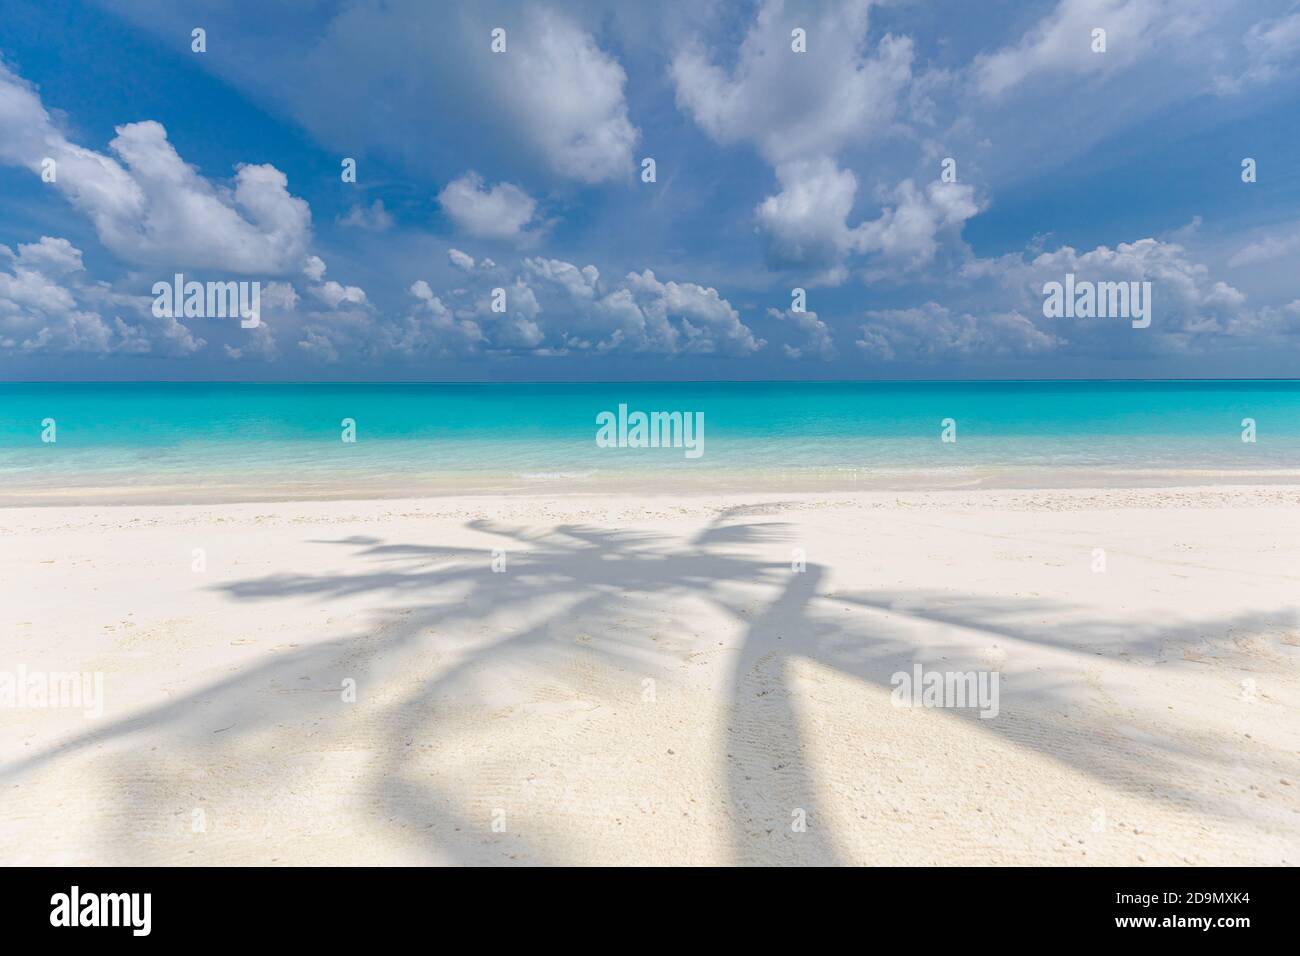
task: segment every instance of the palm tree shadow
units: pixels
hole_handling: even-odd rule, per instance
[[[59,758],[112,742],[153,737],[203,767],[257,759],[271,781],[279,771],[264,742],[291,739],[304,726],[322,741],[346,734],[358,715],[333,692],[348,675],[377,685],[428,647],[429,635],[481,629],[494,620],[534,620],[518,631],[500,630],[464,649],[452,663],[406,673],[396,697],[366,712],[385,737],[373,747],[376,761],[365,783],[369,806],[432,858],[466,862],[583,862],[558,833],[494,833],[480,806],[448,785],[414,756],[420,744],[435,746],[460,686],[480,670],[554,660],[557,647],[616,669],[669,674],[670,659],[631,628],[609,627],[602,640],[576,647],[567,635],[574,621],[611,622],[628,616],[624,596],[634,593],[661,607],[685,600],[703,601],[742,622],[735,589],[756,587],[774,596],[746,626],[734,658],[727,698],[725,766],[729,844],[737,862],[837,863],[842,856],[831,837],[799,720],[800,693],[789,677],[796,656],[881,687],[918,649],[901,616],[913,626],[940,624],[1075,652],[1058,634],[1024,623],[1050,607],[1032,602],[910,592],[825,595],[826,569],[811,564],[803,574],[764,554],[790,534],[777,522],[735,522],[728,511],[686,543],[670,535],[568,524],[542,531],[474,520],[466,528],[499,539],[500,548],[391,542],[369,536],[320,541],[321,546],[349,548],[359,570],[323,575],[280,573],[218,587],[231,601],[258,602],[305,596],[327,601],[364,594],[403,604],[403,609],[353,637],[290,650],[175,701],[136,714],[0,767],[0,784],[12,783]],[[1066,687],[1045,679],[1026,692],[1029,702],[1017,724],[953,715],[1016,745],[1032,747],[1107,783],[1138,791],[1160,790],[1203,810],[1224,814],[1240,811],[1169,783],[1168,764],[1188,756],[1170,742],[1164,763],[1106,748],[1104,727],[1068,727],[1053,718]],[[1076,637],[1144,651],[1181,633],[1174,627],[1135,629],[1131,621],[1094,621]],[[1198,629],[1214,633],[1294,617],[1292,611],[1205,622]],[[168,790],[161,782],[136,799],[166,814]],[[832,604],[857,608],[854,624],[831,612]],[[502,551],[508,559],[503,573],[492,573],[493,560]],[[299,693],[304,674],[319,693]],[[513,755],[504,750],[491,758],[507,766]]]

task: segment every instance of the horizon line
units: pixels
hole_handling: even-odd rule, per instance
[[[1299,376],[1290,378],[1270,377],[1248,378],[979,378],[965,379],[950,378],[846,379],[611,379],[565,380],[297,380],[127,379],[80,379],[76,380],[24,379],[0,381],[0,387],[18,385],[223,385],[276,386],[392,385],[409,386],[432,385],[617,385],[810,384],[989,384],[1186,383],[1300,383]]]

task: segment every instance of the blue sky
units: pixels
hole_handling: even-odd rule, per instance
[[[1216,377],[1293,377],[1300,366],[1300,5],[1293,1],[1074,0],[961,2],[545,3],[295,2],[9,2],[0,24],[0,376],[11,379],[432,380]],[[1136,329],[1124,318],[1045,318],[1042,287],[1070,273],[1090,282],[1151,282],[1152,325]],[[153,286],[180,271],[192,281],[259,281],[262,325],[252,330],[225,318],[155,316]],[[491,30],[505,29],[506,52],[491,51]],[[806,312],[791,311],[793,288],[806,290]],[[356,159],[356,183],[340,177],[344,157]],[[1242,182],[1244,158],[1256,160],[1257,181]],[[206,31],[206,52],[192,51],[193,29]],[[806,53],[792,50],[792,30],[805,31]],[[656,182],[641,181],[645,158],[654,158]]]

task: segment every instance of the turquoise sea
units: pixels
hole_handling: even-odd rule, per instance
[[[1289,480],[1300,474],[1300,381],[1175,381],[1129,382],[408,384],[0,384],[0,501],[16,503],[69,495],[98,501],[156,495],[162,500],[410,494],[526,489],[584,490],[622,484],[669,492],[699,485],[742,488],[764,484],[894,488],[1174,481],[1190,473],[1213,480]],[[704,413],[704,454],[689,460],[681,448],[600,448],[596,442],[598,413],[631,410]],[[943,419],[955,420],[956,442],[941,442]],[[356,421],[356,442],[341,441],[343,419]],[[1255,419],[1256,442],[1241,441],[1245,418]],[[46,419],[54,419],[56,442],[41,441]]]

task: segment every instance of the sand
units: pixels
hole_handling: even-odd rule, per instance
[[[1300,487],[1262,486],[1119,490],[461,496],[406,500],[0,508],[0,672],[102,674],[102,711],[31,705],[0,708],[0,864],[1297,864],[1300,854]],[[899,706],[893,676],[927,669],[999,675],[997,716],[973,708]]]

